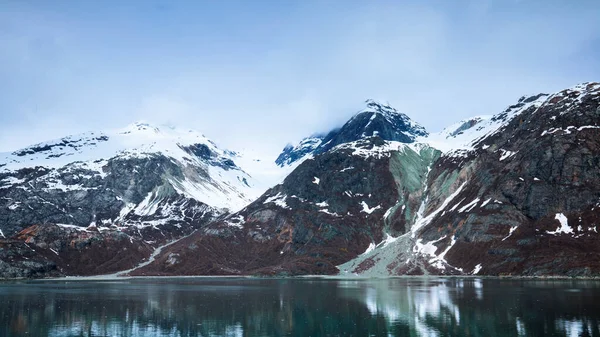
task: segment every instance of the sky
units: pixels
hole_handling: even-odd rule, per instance
[[[585,81],[600,81],[600,0],[511,0],[399,1],[310,0],[136,1],[55,1],[1,0],[0,5],[0,151],[11,151],[31,144],[78,133],[119,128],[140,120],[200,131],[223,147],[235,150],[254,150],[273,157],[288,143],[338,126],[364,107],[364,101],[369,98],[387,102],[433,132],[469,116],[496,114],[524,95],[557,91]]]

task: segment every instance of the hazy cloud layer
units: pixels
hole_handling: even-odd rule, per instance
[[[509,1],[266,1],[142,1],[123,4],[119,1],[3,1],[0,10],[0,151],[8,151],[39,141],[85,131],[122,127],[138,119],[197,129],[224,146],[234,149],[254,147],[273,155],[288,142],[294,142],[306,135],[339,125],[360,108],[367,97],[387,101],[433,132],[468,116],[497,113],[522,95],[554,91],[583,81],[600,81],[600,1]]]

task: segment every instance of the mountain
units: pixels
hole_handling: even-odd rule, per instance
[[[88,275],[120,271],[132,275],[282,275],[331,274],[343,276],[450,275],[596,276],[600,274],[600,250],[598,230],[600,205],[600,83],[584,83],[555,93],[524,96],[497,114],[468,118],[432,134],[389,106],[371,101],[345,124],[323,136],[306,137],[298,146],[287,146],[277,160],[280,174],[288,173],[282,181],[259,182],[243,169],[250,162],[245,155],[219,149],[204,137],[186,138],[177,130],[164,130],[137,124],[131,131],[90,135],[45,143],[7,154],[0,175],[0,199],[5,201],[0,227],[7,238],[0,240],[0,275],[7,277],[41,277],[51,275]],[[113,141],[107,156],[98,156],[100,145]],[[65,162],[65,152],[81,160]],[[25,167],[28,162],[47,164],[35,167]],[[128,136],[143,140],[124,143]],[[161,141],[155,140],[157,134],[165,134]]]
[[[71,254],[80,255],[82,248],[102,244],[98,251],[112,250],[108,241],[124,241],[127,245],[136,244],[128,250],[143,251],[138,260],[147,256],[161,243],[187,234],[222,214],[240,209],[262,193],[260,184],[234,162],[242,156],[234,152],[221,149],[201,134],[192,130],[180,130],[170,127],[158,127],[143,123],[135,123],[123,129],[101,132],[91,132],[37,144],[0,156],[0,236],[7,238],[21,236],[30,242],[55,240],[43,247],[53,260],[71,249]],[[114,266],[108,269],[92,269],[90,273],[113,271]],[[65,262],[60,268],[66,270],[74,264]],[[131,267],[136,258],[123,266]]]
[[[418,136],[428,136],[427,131],[421,126],[413,121],[406,115],[387,105],[370,99],[365,102],[367,107],[357,113],[340,128],[335,129],[324,135],[315,135],[305,138],[297,146],[287,145],[276,160],[276,163],[280,166],[288,166],[309,157],[313,157],[318,154],[323,153],[333,148],[338,145],[360,140],[369,137],[377,136],[384,140],[391,141],[397,141],[403,143],[413,143]]]
[[[424,187],[428,192],[415,222],[391,245],[378,245],[340,267],[343,272],[372,275],[439,274],[595,276],[600,272],[600,252],[596,227],[599,221],[598,204],[600,197],[600,83],[585,83],[550,95],[539,95],[524,99],[486,122],[487,128],[472,130],[470,145],[443,154],[432,167]]]
[[[282,183],[268,190],[262,196],[239,212],[219,218],[191,236],[172,245],[154,263],[135,271],[134,275],[256,274],[285,275],[310,274],[331,274],[337,271],[336,266],[360,254],[369,242],[401,233],[407,219],[393,217],[388,221],[380,221],[382,215],[392,209],[394,214],[404,205],[416,212],[421,200],[420,187],[430,165],[441,153],[426,144],[414,143],[416,138],[428,134],[422,127],[391,107],[367,100],[367,108],[359,112],[340,128],[332,131],[321,139],[316,136],[306,138],[293,150],[282,153],[281,158],[295,159],[282,163],[295,168]]]
[[[594,276],[600,272],[600,252],[597,229],[600,194],[600,125],[600,83],[586,83],[550,95],[542,94],[523,98],[495,116],[467,119],[437,134],[417,136],[409,143],[385,140],[367,133],[359,139],[340,144],[322,153],[313,152],[280,184],[270,189],[257,200],[238,212],[218,219],[192,235],[171,246],[151,264],[135,271],[133,275],[226,274],[230,275],[267,274],[271,275],[328,274],[379,276],[416,274],[485,275],[545,275]]]
[[[370,137],[366,139],[340,145],[311,159],[306,159],[280,184],[270,189],[258,199],[239,212],[221,218],[170,247],[152,264],[135,272],[134,275],[253,274],[286,275],[309,274],[331,274],[337,272],[336,266],[362,253],[371,242],[384,240],[389,232],[395,235],[402,233],[406,220],[396,215],[404,204],[416,213],[421,199],[421,180],[427,175],[427,169],[433,160],[439,156],[439,151],[422,144],[408,144],[384,141],[378,137]],[[390,213],[394,215],[387,221],[382,221],[383,215]]]

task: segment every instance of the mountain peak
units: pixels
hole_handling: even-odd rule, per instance
[[[107,160],[116,156],[143,157],[153,153],[160,153],[181,160],[190,156],[185,150],[191,146],[203,146],[217,157],[231,158],[232,152],[218,148],[216,144],[197,131],[177,129],[171,126],[164,125],[158,126],[142,121],[138,121],[121,128],[103,131],[93,131],[71,135],[31,145],[13,152],[0,154],[0,171],[16,170],[27,167],[40,166],[58,168],[74,162],[87,162],[99,160]]]
[[[36,144],[8,153],[0,153],[0,189],[14,185],[22,180],[17,179],[7,180],[6,177],[21,176],[38,167],[44,172],[44,177],[36,180],[45,184],[42,190],[45,193],[52,190],[68,191],[77,190],[86,190],[101,180],[122,165],[126,166],[127,174],[148,177],[166,167],[164,176],[171,189],[169,193],[175,191],[180,194],[219,209],[239,209],[260,193],[262,187],[255,185],[255,180],[233,161],[239,158],[237,153],[221,148],[197,131],[181,129],[166,125],[157,126],[142,121],[129,124],[124,128],[110,130],[89,132],[73,135]],[[84,172],[85,178],[63,178],[62,172]],[[29,186],[33,191],[37,188]],[[79,183],[85,181],[84,186]]]
[[[411,118],[405,114],[400,112],[388,103],[384,103],[371,99],[365,100],[366,108],[358,112],[350,121],[354,120],[360,116],[365,115],[369,116],[369,122],[363,127],[367,128],[371,127],[372,123],[379,118],[375,115],[380,115],[384,117],[387,123],[394,124],[401,128],[405,128],[407,132],[413,134],[416,136],[425,136],[429,133],[421,125],[411,120]],[[402,140],[398,140],[408,143],[414,141],[414,137],[412,141]],[[387,140],[397,140],[395,139],[389,139],[382,137]],[[379,133],[377,129],[372,131]]]
[[[356,115],[364,113],[375,113],[385,115],[387,116],[392,115],[399,115],[406,116],[406,119],[410,119],[406,115],[401,113],[390,105],[389,103],[385,103],[371,99],[365,100],[366,107],[362,110],[359,111]]]
[[[130,124],[123,128],[118,129],[113,131],[117,133],[125,135],[130,134],[142,134],[151,135],[153,134],[166,136],[170,137],[199,138],[206,138],[203,134],[195,130],[191,129],[187,129],[179,128],[172,124],[155,124],[142,120]]]
[[[366,111],[370,110],[370,111],[383,113],[384,112],[392,112],[397,113],[397,110],[389,105],[389,103],[383,103],[379,101],[372,99],[367,99],[366,101],[365,99],[366,109],[362,111]]]
[[[121,133],[125,134],[128,133],[142,131],[148,131],[156,133],[160,133],[160,131],[161,131],[159,127],[145,121],[137,121],[133,123],[132,123],[121,129]]]
[[[281,166],[288,165],[298,161],[327,151],[338,145],[348,143],[367,138],[374,137],[379,137],[384,140],[393,141],[397,141],[403,143],[412,143],[420,136],[427,136],[428,132],[420,125],[411,120],[408,116],[398,111],[388,104],[384,104],[368,98],[365,102],[366,108],[358,112],[340,128],[334,129],[324,136],[313,136],[303,139],[297,146],[293,147],[287,146],[276,160],[276,163]]]

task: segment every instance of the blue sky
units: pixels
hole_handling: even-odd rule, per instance
[[[368,97],[388,102],[433,132],[468,116],[497,113],[523,95],[556,91],[584,81],[600,81],[600,1],[511,0],[403,1],[302,0],[264,1],[3,1],[0,9],[0,151],[8,151],[40,141],[91,130],[119,128],[138,120],[198,129],[221,145],[234,149],[252,147],[273,155],[285,145],[313,132],[324,131],[347,120]]]

